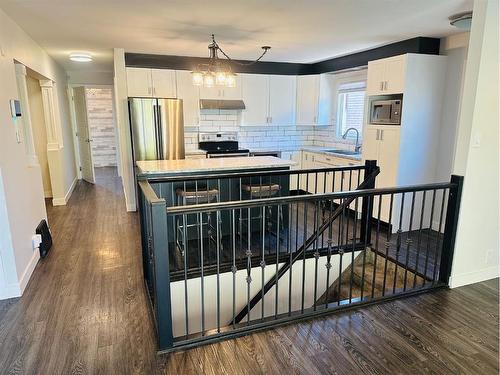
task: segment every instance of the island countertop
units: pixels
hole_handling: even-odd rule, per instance
[[[138,174],[150,176],[159,175],[174,175],[196,173],[204,172],[209,173],[221,171],[229,171],[242,170],[242,171],[263,169],[276,168],[286,168],[297,164],[294,161],[281,159],[276,157],[268,156],[257,156],[255,157],[232,157],[191,159],[171,160],[161,160],[139,161],[135,162],[138,168]]]

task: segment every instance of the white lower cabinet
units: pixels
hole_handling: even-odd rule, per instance
[[[397,185],[397,174],[399,162],[400,146],[400,128],[395,126],[373,126],[371,125],[366,127],[364,135],[363,146],[363,160],[377,160],[377,164],[380,168],[380,172],[376,178],[376,188],[393,187]],[[382,199],[380,214],[380,219],[385,222],[389,222],[390,210],[391,206],[389,196],[384,196]],[[374,217],[378,218],[378,198],[374,199]]]

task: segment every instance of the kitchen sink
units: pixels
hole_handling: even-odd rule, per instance
[[[322,151],[343,155],[351,155],[355,156],[356,155],[360,155],[360,153],[355,151],[338,149],[326,149]]]

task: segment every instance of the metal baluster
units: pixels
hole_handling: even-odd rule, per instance
[[[375,246],[376,251],[374,253],[374,258],[373,269],[374,269],[372,277],[372,285],[371,298],[374,298],[375,283],[376,279],[377,269],[377,262],[379,247],[380,222],[381,205],[382,201],[382,195],[380,195],[379,198],[378,202],[377,223]]]
[[[246,255],[247,257],[247,276],[246,280],[247,284],[247,324],[251,323],[250,322],[250,285],[252,281],[251,274],[252,265],[251,262],[251,258],[252,254],[251,249],[251,237],[250,230],[251,226],[250,219],[250,208],[248,208],[248,226],[247,231],[248,239]]]
[[[365,272],[366,270],[366,257],[367,239],[369,236],[368,229],[370,228],[369,224],[369,220],[373,219],[369,216],[369,210],[367,210],[366,215],[366,228],[362,228],[363,222],[364,221],[361,221],[360,230],[360,234],[361,236],[361,231],[364,231],[364,239],[362,252],[363,252],[362,261],[362,265],[361,286],[360,299],[362,302],[364,295]],[[368,196],[367,199],[369,200],[373,199],[373,196]],[[359,172],[358,174],[358,187],[359,185]],[[357,218],[357,208],[355,214]],[[369,202],[369,205],[372,205],[372,202]],[[363,210],[362,208],[362,212],[363,214]]]
[[[339,263],[339,276],[338,281],[339,279],[338,288],[338,305],[340,305],[341,301],[341,296],[342,274],[342,267],[344,251],[345,248],[343,244],[344,240],[344,234],[345,208],[345,199],[341,199],[342,210],[341,221],[341,229],[339,232],[339,237],[338,252],[340,256]]]
[[[290,266],[289,273],[288,308],[288,315],[291,316],[292,293],[292,287],[293,261],[291,241],[291,237],[292,217],[293,212],[292,209],[292,204],[289,204],[289,224],[290,222],[289,231],[289,240],[290,238],[289,245],[289,262]],[[296,219],[296,229],[295,237],[296,249],[298,244],[297,236],[298,232],[298,203],[299,202],[295,203]]]
[[[187,219],[186,214],[182,214],[183,226],[183,234],[182,232],[183,240],[183,244],[184,250],[183,248],[184,258],[184,287],[185,309],[185,324],[186,336],[190,335],[189,334],[189,320],[188,311],[189,313],[188,306],[188,290],[187,279],[188,281],[187,269],[188,265],[187,260],[188,255],[187,238]]]
[[[402,196],[401,205],[399,219],[399,228],[397,232],[396,253],[395,269],[394,273],[393,286],[392,292],[394,295],[395,291],[397,282],[397,273],[398,269],[399,255],[401,247],[402,225],[404,206],[405,194],[403,191]]]
[[[413,226],[413,222],[414,208],[416,192],[413,192],[412,195],[411,208],[409,226],[406,243],[407,247],[406,248],[405,271],[404,276],[404,284],[403,291],[406,291],[407,277],[408,271],[408,267],[410,252],[410,248],[412,243],[412,239],[410,238]]]
[[[235,219],[235,210],[233,209],[231,210],[232,236],[232,266],[231,271],[233,275],[232,280],[233,284],[232,293],[233,291],[232,300],[232,317],[233,329],[235,328],[236,302],[235,303],[236,295],[236,275],[237,271],[236,262],[235,257],[236,259],[236,250],[235,252],[236,244],[236,233],[235,228],[236,224]]]
[[[278,279],[279,263],[279,259],[280,237],[280,211],[281,207],[279,204],[277,207],[277,237],[276,242],[277,240],[276,249],[276,259],[275,280],[275,284],[276,288],[275,295],[275,318],[277,318],[278,312]]]
[[[242,213],[243,211],[240,207],[239,212],[239,216],[238,225],[239,233],[240,253],[242,253],[243,247],[243,217]],[[240,176],[239,181],[239,201],[242,201],[242,179]]]
[[[203,232],[202,225],[199,225],[200,231],[200,253],[201,275],[200,273],[201,280],[200,278],[201,286],[201,324],[202,336],[206,335],[205,334],[205,317],[204,294],[204,257],[203,236]],[[198,219],[201,224],[202,222],[202,213],[197,214],[199,215]]]
[[[331,260],[333,241],[333,222],[330,222],[328,233],[327,250],[327,261],[325,265],[327,270],[326,285],[325,304],[325,308],[329,307],[328,306],[329,295],[330,281],[330,272],[332,267]],[[329,221],[331,221],[333,212],[333,200],[329,200]],[[335,178],[335,171],[333,171],[332,176],[332,192],[334,192]]]
[[[314,252],[315,263],[314,280],[314,288],[313,297],[314,304],[313,306],[315,312],[316,310],[317,302],[317,294],[318,272],[318,263],[320,255],[318,247],[319,247],[319,236],[317,236],[315,241],[314,244],[315,251]],[[314,229],[314,233],[316,233],[317,229],[317,224],[319,219],[318,217],[319,205],[319,201],[318,199],[315,203],[315,210],[314,214],[315,220]]]
[[[422,233],[425,208],[426,196],[426,192],[424,189],[422,196],[422,202],[420,219],[418,236],[417,239],[417,247],[416,258],[415,271],[413,279],[413,284],[412,288],[416,288],[416,281],[417,273],[419,272],[420,256],[420,249]]]
[[[356,244],[357,222],[357,215],[358,201],[358,197],[356,197],[355,200],[355,211],[354,216],[353,237],[352,243],[351,262],[351,272],[350,276],[349,293],[349,303],[353,302],[352,301],[352,289],[354,276],[354,272],[355,250]]]
[[[306,242],[308,234],[307,225],[307,202],[305,201],[303,202],[304,206],[304,221],[303,240],[303,244],[304,248],[303,253],[302,274],[302,278],[301,301],[301,313],[305,312],[304,311],[305,287],[305,273],[306,253],[307,249],[305,247]],[[306,191],[308,191],[309,178],[309,174],[307,174],[306,187]]]
[[[389,225],[387,232],[387,236],[385,246],[385,259],[384,270],[383,283],[383,287],[382,296],[385,296],[386,282],[387,274],[388,258],[388,254],[390,246],[390,242],[392,223],[392,216],[393,206],[394,194],[391,193],[390,198],[390,204],[389,217],[388,221]]]
[[[428,238],[426,249],[426,254],[425,258],[424,271],[423,276],[424,274],[422,286],[425,286],[426,282],[427,274],[428,262],[429,256],[430,242]],[[432,226],[432,220],[433,220],[435,201],[436,191],[434,188],[433,192],[430,218],[429,221],[429,231],[431,230]]]
[[[216,240],[217,238],[216,249],[217,252],[216,257],[216,261],[217,263],[216,268],[217,276],[216,274],[217,293],[216,297],[217,313],[217,332],[220,333],[220,245],[221,237],[219,221],[220,219],[220,210],[216,210],[216,218],[217,222],[216,227]]]
[[[442,199],[440,213],[439,225],[436,242],[436,255],[434,261],[434,268],[433,273],[432,284],[434,285],[436,278],[436,272],[438,268],[438,267],[437,263],[440,258],[440,251],[441,247],[440,244],[441,240],[439,239],[443,236],[441,236],[442,225],[444,214],[445,198],[447,189],[443,189],[442,192]]]
[[[261,319],[264,319],[264,307],[265,309],[264,303],[264,299],[265,271],[265,265],[266,267],[265,260],[265,206],[262,206],[262,214],[261,212],[262,218],[262,256],[260,264],[262,270],[261,271],[261,284],[262,282],[261,291]]]

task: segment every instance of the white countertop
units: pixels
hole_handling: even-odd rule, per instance
[[[328,151],[327,150],[331,149],[335,149],[335,147],[330,147],[310,146],[300,148],[304,151],[307,151],[315,153],[319,153],[327,155],[336,157],[337,158],[342,158],[356,161],[360,161],[362,160],[361,153],[358,157],[358,155],[350,155],[340,154]]]
[[[278,168],[289,167],[297,164],[294,161],[282,159],[270,156],[258,156],[254,157],[231,157],[221,158],[168,160],[137,161],[136,164],[139,169],[139,173],[144,174],[174,174],[200,172],[209,172],[231,170],[240,170],[245,171],[251,169]]]

